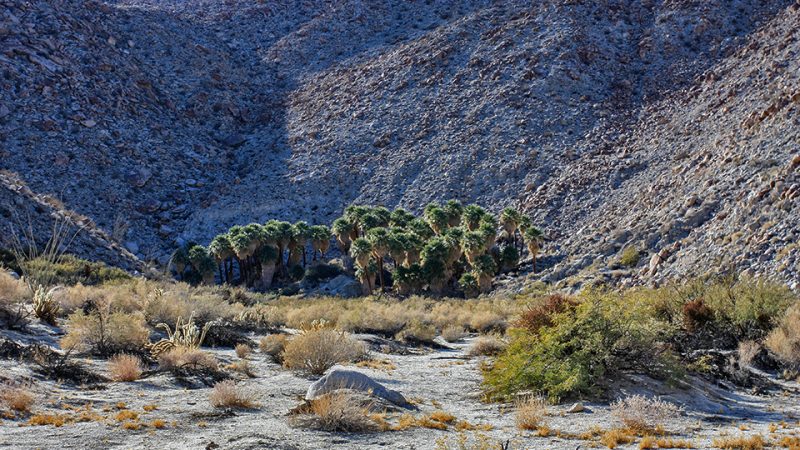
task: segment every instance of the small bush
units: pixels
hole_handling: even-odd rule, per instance
[[[112,380],[122,382],[136,381],[140,378],[143,371],[141,360],[137,356],[125,354],[119,354],[121,355],[116,355],[109,359],[109,370]]]
[[[429,344],[433,342],[436,336],[436,328],[431,324],[425,323],[418,321],[414,321],[397,334],[396,338],[403,342],[411,344]]]
[[[448,342],[457,342],[461,340],[466,336],[466,331],[461,327],[456,325],[452,325],[443,329],[441,334],[443,339]]]
[[[149,331],[146,326],[144,319],[140,313],[109,312],[109,309],[101,307],[87,314],[80,310],[70,315],[66,324],[67,333],[61,341],[62,348],[69,349],[75,348],[80,351],[87,351],[101,355],[107,355],[115,353],[139,351],[149,340]]]
[[[305,427],[332,432],[370,432],[379,430],[379,424],[370,416],[368,407],[363,406],[350,392],[345,391],[326,394],[312,401],[310,407],[311,419],[302,423]]]
[[[248,360],[244,359],[240,359],[226,366],[227,369],[244,375],[251,378],[257,377],[254,369]]]
[[[640,252],[636,247],[632,246],[628,246],[623,249],[620,256],[619,263],[623,266],[627,267],[632,268],[637,266],[640,260]]]
[[[546,297],[537,299],[533,302],[521,313],[516,325],[535,333],[541,328],[547,326],[552,326],[554,317],[573,309],[577,306],[578,302],[570,297],[560,294],[553,294]]]
[[[710,323],[714,321],[714,312],[707,306],[702,298],[698,298],[687,303],[682,307],[684,325],[687,331],[691,333],[695,332]]]
[[[9,384],[0,387],[0,405],[1,405],[13,411],[24,413],[29,413],[32,406],[35,402],[35,398],[30,391],[22,387]]]
[[[56,284],[69,285],[80,283],[84,285],[94,285],[114,281],[127,280],[131,278],[125,271],[107,265],[101,262],[94,262],[81,259],[71,255],[63,255],[54,262],[46,258],[36,258],[22,263],[21,267],[26,278],[35,285],[51,286]]]
[[[321,329],[309,331],[293,339],[286,344],[283,354],[283,363],[286,368],[302,370],[319,376],[336,364],[354,362],[364,357],[367,353],[366,345],[350,337],[347,333],[329,329]]]
[[[238,357],[242,359],[246,358],[250,355],[251,351],[251,347],[245,344],[237,344],[235,348],[235,352],[237,356]]]
[[[519,430],[536,430],[542,426],[544,419],[547,414],[547,402],[543,397],[533,396],[517,403],[516,408],[516,425]]]
[[[321,281],[333,278],[343,273],[342,269],[338,266],[331,264],[320,263],[309,266],[306,270],[304,276],[304,280],[314,283],[318,283]]]
[[[182,368],[196,369],[218,370],[218,363],[215,357],[209,353],[196,349],[191,349],[182,347],[177,347],[158,356],[159,369],[164,370],[174,370]]]
[[[635,437],[629,430],[623,429],[613,429],[605,432],[600,436],[600,442],[608,448],[613,449],[622,444],[629,444],[634,442]]]
[[[253,393],[238,386],[231,380],[226,380],[215,384],[209,396],[209,400],[212,406],[219,408],[244,408],[248,409],[257,407],[253,399]]]
[[[469,323],[470,328],[476,332],[482,333],[495,332],[504,332],[507,327],[507,319],[502,315],[492,311],[482,311],[475,314]]]
[[[277,360],[282,359],[282,354],[288,341],[287,335],[283,334],[271,334],[263,337],[259,343],[259,348],[261,352],[270,356]]]
[[[468,351],[469,356],[495,356],[503,352],[506,348],[507,344],[499,338],[491,335],[477,337],[477,338]]]
[[[671,420],[674,420],[680,413],[680,408],[671,403],[666,402],[656,399],[650,399],[640,395],[633,395],[617,401],[611,405],[611,411],[614,416],[630,429],[640,433],[652,432]]]
[[[4,321],[8,327],[12,328],[22,326],[26,323],[26,319],[29,315],[25,305],[33,295],[27,285],[21,281],[14,278],[3,270],[0,270],[0,320]]]
[[[35,316],[41,320],[41,321],[51,325],[56,325],[56,319],[60,310],[60,304],[54,299],[53,295],[55,288],[47,289],[40,285],[34,292],[33,299],[33,309]]]
[[[797,303],[789,309],[780,324],[770,332],[765,342],[766,347],[784,364],[793,369],[800,369],[800,303]]]

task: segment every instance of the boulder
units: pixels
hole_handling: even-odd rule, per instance
[[[321,286],[320,290],[324,293],[329,295],[350,298],[362,296],[362,287],[360,282],[346,275],[340,275]]]
[[[406,407],[410,405],[401,393],[387,388],[370,377],[363,373],[340,366],[334,366],[321,378],[310,385],[305,396],[305,400],[309,401],[318,398],[323,395],[337,390],[344,389],[367,393],[372,396],[386,400],[396,405]]]

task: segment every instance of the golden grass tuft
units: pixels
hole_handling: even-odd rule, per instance
[[[218,363],[215,357],[209,353],[198,349],[193,349],[182,347],[177,347],[158,356],[159,369],[164,370],[173,370],[181,368],[199,369],[218,370]]]
[[[367,368],[389,372],[397,369],[397,367],[391,360],[385,359],[370,359],[368,360],[360,361],[356,363],[356,366],[359,367]]]
[[[0,404],[13,411],[21,413],[29,413],[35,401],[35,397],[30,391],[23,387],[6,384],[0,388]]]
[[[479,336],[469,349],[467,353],[471,356],[495,356],[503,352],[507,346],[507,345],[504,341],[493,335]]]
[[[464,329],[464,328],[458,325],[450,325],[442,329],[441,335],[444,340],[451,343],[461,341],[467,334]]]
[[[139,416],[136,412],[129,410],[125,409],[120,411],[114,416],[115,420],[119,421],[120,422],[128,420],[137,420]]]
[[[143,410],[146,412],[151,412],[159,408],[158,407],[158,406],[154,404],[143,405]]]
[[[65,414],[37,414],[30,417],[27,424],[34,426],[38,426],[51,425],[55,427],[60,427],[67,423],[70,417]]]
[[[746,436],[743,435],[738,437],[725,437],[715,438],[712,443],[715,448],[727,450],[761,450],[766,446],[764,438],[760,435]]]
[[[150,426],[151,426],[156,429],[162,429],[166,427],[167,425],[165,421],[161,419],[156,419],[152,421],[151,420]]]
[[[548,412],[547,407],[547,401],[542,397],[536,396],[532,396],[517,403],[516,408],[516,415],[515,419],[517,428],[521,430],[536,430],[543,426],[544,419]]]
[[[629,444],[634,442],[635,438],[634,434],[632,434],[631,430],[618,428],[604,432],[600,437],[600,442],[608,448],[613,449],[622,444]]]
[[[109,359],[108,366],[112,380],[120,382],[129,382],[138,380],[141,376],[143,371],[142,363],[139,357],[127,354],[118,354]]]
[[[800,301],[788,310],[778,326],[770,332],[765,342],[766,347],[774,353],[782,363],[793,368],[800,368]]]
[[[235,352],[238,358],[243,359],[247,358],[250,355],[251,351],[251,347],[245,344],[237,344],[235,348]]]
[[[667,438],[658,438],[651,436],[646,436],[640,441],[639,448],[640,450],[649,449],[690,449],[695,448],[693,442],[686,440]]]
[[[251,409],[257,406],[252,398],[253,394],[237,385],[233,380],[226,380],[215,384],[209,396],[209,400],[212,406],[219,408],[240,408]]]
[[[447,412],[441,410],[437,410],[429,414],[430,419],[439,422],[447,424],[453,423],[456,419],[455,416]]]
[[[365,432],[381,430],[386,430],[390,427],[382,415],[371,414],[368,407],[361,404],[350,392],[333,392],[311,401],[310,408],[311,418],[301,423],[306,427],[325,431],[338,432]]]
[[[250,378],[255,378],[256,376],[255,370],[248,360],[242,359],[233,362],[226,366],[227,369],[244,375]]]
[[[662,429],[663,424],[677,417],[680,413],[680,408],[673,404],[656,399],[647,398],[640,395],[633,395],[617,401],[611,405],[611,411],[614,416],[635,433],[644,434],[649,434]]]
[[[353,338],[347,333],[329,329],[309,330],[288,342],[283,353],[283,365],[288,368],[305,371],[312,374],[321,375],[331,367],[337,364],[354,362],[365,357],[368,352],[366,346]]]

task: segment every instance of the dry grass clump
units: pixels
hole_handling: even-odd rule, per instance
[[[713,440],[712,444],[715,448],[729,450],[762,450],[765,446],[765,439],[760,435],[755,435],[748,437],[744,436],[734,437],[721,437]]]
[[[70,419],[70,416],[65,414],[37,414],[30,417],[27,424],[34,426],[38,426],[51,425],[56,427],[60,427],[67,423]]]
[[[796,436],[783,436],[778,443],[779,446],[786,448],[790,450],[800,450],[800,437]]]
[[[112,380],[122,382],[136,381],[141,377],[143,370],[142,362],[139,357],[127,354],[118,354],[109,359],[108,365]]]
[[[215,384],[209,396],[209,400],[212,406],[219,408],[245,408],[249,409],[257,407],[253,399],[253,393],[240,387],[232,380],[226,380]]]
[[[139,416],[136,412],[126,409],[118,412],[114,417],[116,421],[122,422],[128,420],[137,420]]]
[[[635,436],[631,432],[631,430],[625,429],[614,429],[604,432],[600,437],[600,442],[608,448],[613,449],[622,444],[629,444],[634,442]]]
[[[368,360],[359,361],[355,366],[359,367],[367,368],[389,372],[397,369],[397,366],[391,361],[387,359],[370,359]]]
[[[433,342],[436,336],[436,329],[434,325],[418,321],[414,321],[396,335],[396,339],[411,344],[429,344]]]
[[[8,326],[13,328],[24,324],[29,314],[25,305],[32,298],[32,293],[26,283],[16,279],[3,270],[0,270],[0,319]]]
[[[494,356],[503,352],[507,346],[506,342],[495,336],[491,335],[477,337],[477,339],[468,350],[468,355],[473,357],[478,356]]]
[[[480,333],[497,332],[504,332],[508,325],[506,316],[505,316],[493,311],[481,311],[473,316],[469,323],[469,327],[473,330]]]
[[[548,412],[547,407],[547,402],[543,397],[537,396],[532,396],[517,403],[516,408],[516,425],[519,430],[535,430],[541,427]]]
[[[226,366],[227,369],[235,372],[240,373],[248,377],[253,378],[257,376],[252,366],[248,360],[244,359],[239,360],[235,361],[230,364]]]
[[[691,441],[678,439],[666,438],[658,438],[651,436],[646,436],[639,442],[639,450],[652,449],[690,449],[695,448],[693,443]]]
[[[363,343],[356,340],[347,333],[329,329],[319,329],[308,331],[301,335],[294,338],[286,344],[283,354],[283,362],[284,366],[291,369],[302,370],[319,376],[336,364],[354,362],[365,357],[367,353],[367,348]]]
[[[284,334],[272,334],[263,337],[259,343],[259,348],[261,352],[270,356],[278,362],[282,362],[282,354],[288,341],[289,341],[288,336]]]
[[[611,413],[626,426],[635,432],[642,433],[652,432],[662,426],[667,422],[677,417],[680,413],[680,408],[673,404],[656,399],[650,399],[640,395],[633,395],[617,401],[611,405]]]
[[[160,419],[154,419],[149,425],[156,429],[161,429],[165,428],[167,424],[164,420]]]
[[[752,362],[762,349],[761,345],[757,341],[747,340],[739,343],[737,349],[739,364],[744,367],[750,366]]]
[[[796,369],[800,369],[800,303],[797,303],[788,310],[778,326],[770,332],[765,342],[766,347],[775,354],[780,361],[791,368]]]
[[[463,327],[456,325],[451,325],[446,327],[442,330],[441,335],[444,340],[448,342],[457,342],[463,339],[467,334],[463,328]]]
[[[29,413],[35,401],[34,395],[27,389],[23,387],[10,384],[5,384],[0,389],[0,405],[13,411],[23,413]]]
[[[70,315],[66,324],[67,334],[62,338],[61,343],[62,348],[89,352],[102,355],[139,350],[148,342],[150,332],[141,313],[112,312],[108,305],[100,305],[94,310],[87,314],[80,310]]]
[[[383,419],[379,417],[374,417],[369,412],[369,408],[364,406],[352,393],[345,391],[326,394],[310,402],[309,416],[295,422],[304,427],[331,432],[365,432],[376,431],[382,428]]]
[[[251,347],[245,344],[237,344],[235,348],[235,352],[237,356],[238,357],[242,359],[246,358],[250,355],[251,351]]]
[[[215,357],[208,353],[198,349],[193,349],[182,347],[177,347],[158,356],[159,369],[164,370],[173,370],[181,368],[198,369],[218,370],[218,363]]]

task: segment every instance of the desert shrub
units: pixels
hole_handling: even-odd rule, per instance
[[[770,332],[765,342],[766,347],[784,364],[794,369],[800,369],[800,303],[797,303],[790,308],[778,326]]]
[[[0,405],[12,411],[24,413],[28,413],[35,402],[35,397],[29,390],[23,387],[7,383],[7,384],[0,386]]]
[[[235,324],[241,327],[249,329],[262,330],[266,329],[269,330],[276,329],[286,324],[286,318],[285,311],[279,309],[274,306],[261,304],[257,304],[246,308],[241,311],[234,320]]]
[[[110,358],[108,364],[111,377],[113,381],[128,382],[137,380],[141,377],[143,370],[142,363],[139,357],[134,355],[120,354]]]
[[[551,326],[542,326],[536,333],[524,329],[512,329],[508,348],[485,373],[485,383],[489,397],[503,397],[522,390],[530,389],[544,393],[552,400],[579,394],[596,394],[606,378],[627,368],[663,377],[674,374],[673,356],[663,342],[668,336],[668,327],[652,317],[651,305],[644,303],[631,303],[621,294],[599,291],[589,291],[584,294],[577,306],[553,317]]]
[[[457,342],[463,339],[467,335],[463,327],[456,325],[451,325],[444,328],[441,333],[443,339],[448,342]]]
[[[239,360],[235,361],[226,366],[226,369],[242,374],[248,377],[253,378],[257,375],[249,360],[243,359]]]
[[[283,363],[286,368],[301,370],[317,375],[323,374],[328,369],[336,364],[354,362],[364,357],[367,353],[366,345],[354,339],[346,333],[329,329],[321,329],[309,331],[293,339],[286,344],[283,354]]]
[[[271,334],[263,337],[259,343],[259,348],[261,352],[268,355],[281,362],[283,352],[288,341],[288,336],[283,334]]]
[[[125,352],[136,352],[149,342],[149,331],[146,326],[144,319],[140,313],[110,312],[108,307],[100,307],[87,314],[80,310],[70,315],[66,324],[67,334],[62,338],[61,343],[62,348],[89,352],[100,355]]]
[[[237,344],[235,348],[235,352],[238,358],[244,359],[248,357],[251,352],[251,347],[245,344]]]
[[[320,263],[309,266],[306,270],[303,279],[313,283],[318,283],[323,280],[333,278],[343,273],[342,269],[338,266],[333,264]]]
[[[8,327],[12,328],[24,325],[29,314],[25,305],[33,295],[26,283],[14,278],[3,270],[0,270],[0,320],[3,320]]]
[[[477,339],[468,350],[468,354],[471,356],[495,356],[503,352],[507,348],[507,343],[495,336],[491,335],[477,337]]]
[[[620,255],[619,262],[622,266],[633,268],[637,266],[640,260],[640,253],[638,249],[634,246],[628,246],[623,249]]]
[[[712,444],[714,448],[729,450],[762,450],[766,444],[765,439],[760,435],[755,435],[748,437],[744,436],[734,437],[722,437],[713,439]]]
[[[172,371],[178,369],[185,368],[197,370],[198,369],[212,370],[214,371],[218,370],[218,363],[215,357],[211,354],[202,350],[182,347],[178,347],[161,354],[158,358],[159,369]]]
[[[673,404],[656,399],[646,397],[639,395],[633,395],[617,401],[611,405],[612,414],[626,426],[630,429],[640,433],[652,432],[667,423],[677,418],[680,413],[680,408]]]
[[[315,302],[304,305],[296,305],[296,308],[289,309],[286,315],[286,325],[292,328],[300,329],[316,320],[324,320],[335,324],[342,312],[333,301],[328,300]]]
[[[310,402],[310,417],[294,422],[306,427],[331,432],[364,432],[375,431],[379,430],[379,424],[370,417],[369,410],[352,394],[346,391],[328,393]]]
[[[684,304],[682,309],[684,326],[689,333],[694,332],[702,328],[708,324],[714,321],[714,312],[707,306],[702,298],[698,298]]]
[[[516,326],[524,328],[531,332],[537,332],[541,327],[548,326],[552,326],[554,317],[576,307],[578,303],[575,299],[561,294],[552,294],[548,296],[536,298],[520,313],[520,317],[516,322]]]
[[[531,396],[523,400],[517,402],[515,419],[517,428],[521,430],[535,430],[542,426],[547,413],[547,400],[538,396]]]
[[[410,313],[406,311],[402,311],[401,305],[392,305],[370,302],[362,302],[362,307],[348,310],[341,313],[338,318],[337,323],[338,328],[349,332],[371,333],[380,334],[386,336],[393,336],[405,327],[406,323],[409,319]]]
[[[483,333],[496,331],[497,332],[503,332],[507,327],[507,321],[505,316],[493,311],[482,311],[475,314],[469,322],[469,328],[476,332]]]
[[[254,393],[237,385],[233,380],[225,380],[215,384],[209,396],[209,400],[212,406],[219,408],[244,408],[248,409],[257,407],[254,398]]]
[[[96,262],[84,260],[71,255],[63,255],[54,261],[50,258],[41,257],[21,262],[21,268],[26,278],[34,285],[52,286],[57,284],[72,285],[79,283],[86,285],[94,285],[114,281],[127,280],[131,278],[129,274],[120,269],[109,266],[102,262]]]
[[[739,343],[737,350],[738,360],[740,366],[745,367],[750,366],[752,362],[761,351],[762,349],[762,345],[755,341],[744,341]]]
[[[397,339],[403,342],[411,344],[429,344],[433,342],[437,334],[436,328],[431,324],[416,320],[409,324],[401,331],[396,336]]]

